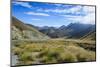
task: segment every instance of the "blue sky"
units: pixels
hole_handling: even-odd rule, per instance
[[[16,17],[17,18],[25,23],[32,24],[38,26],[50,26],[59,27],[63,25],[68,25],[70,23],[75,23],[79,22],[77,23],[91,24],[95,24],[95,7],[91,6],[74,5],[56,4],[47,3],[35,2],[21,2],[13,1],[12,4],[12,16]]]

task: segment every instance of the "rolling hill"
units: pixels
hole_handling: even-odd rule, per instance
[[[79,39],[86,40],[96,40],[96,33],[97,32],[94,31],[90,32],[81,38]]]
[[[11,25],[12,31],[12,39],[14,40],[18,40],[29,39],[33,40],[42,39],[49,39],[49,37],[44,34],[43,34],[37,30],[35,28],[28,25],[22,22],[16,18],[14,17],[12,17],[12,27]]]

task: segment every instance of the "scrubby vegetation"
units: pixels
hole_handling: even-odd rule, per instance
[[[36,64],[42,64],[57,63],[63,63],[68,62],[66,63],[72,62],[76,62],[83,61],[81,62],[88,61],[94,61],[96,60],[95,56],[95,52],[93,49],[92,51],[88,49],[86,49],[78,44],[82,44],[81,43],[71,42],[72,41],[58,40],[46,40],[44,41],[24,41],[18,42],[20,41],[16,42],[12,42],[14,43],[14,47],[12,49],[13,53],[18,56],[19,60],[18,58],[19,63],[16,65],[21,65]],[[86,45],[88,44],[83,44]]]

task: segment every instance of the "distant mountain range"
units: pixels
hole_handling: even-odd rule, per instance
[[[47,27],[49,28],[45,27],[47,28],[44,27],[40,29],[39,27],[39,31],[51,37],[52,38],[80,38],[90,33],[91,32],[93,32],[94,34],[95,30],[95,25],[89,24],[73,23],[71,23],[67,26],[64,25],[58,28],[52,27]],[[95,37],[95,34],[94,35]]]
[[[68,38],[84,39],[95,40],[96,30],[95,29],[95,25],[89,24],[75,23],[71,23],[68,25],[67,26],[63,25],[62,26],[58,28],[54,27],[50,27],[46,26],[42,27],[35,26],[30,24],[26,24],[17,19],[13,17],[12,20],[12,35],[13,35],[12,39],[41,39],[56,38],[63,38],[67,39]]]

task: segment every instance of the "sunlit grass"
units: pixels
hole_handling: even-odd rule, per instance
[[[93,51],[87,50],[82,47],[78,46],[78,44],[73,42],[68,42],[61,40],[62,41],[54,40],[48,40],[46,41],[41,41],[25,42],[17,43],[13,49],[12,52],[13,50],[14,54],[18,55],[19,61],[18,65],[19,64],[21,65],[25,64],[23,65],[27,64],[25,65],[30,64],[42,64],[55,63],[59,63],[68,62],[66,63],[72,62],[87,61],[93,61],[97,60],[95,58],[95,51]]]

